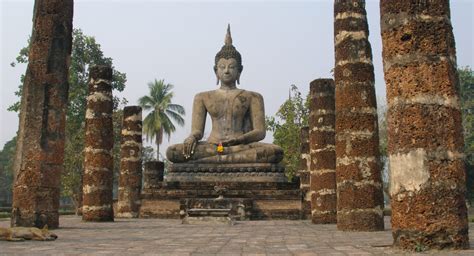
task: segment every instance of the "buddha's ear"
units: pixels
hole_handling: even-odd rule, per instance
[[[219,85],[219,78],[217,72],[217,66],[213,66],[215,67],[213,69],[216,76],[216,85]]]
[[[239,86],[240,84],[240,72],[237,77],[237,80],[236,81]]]

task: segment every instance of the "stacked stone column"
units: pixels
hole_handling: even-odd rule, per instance
[[[466,178],[463,162],[463,141],[459,93],[459,83],[456,68],[455,43],[450,20],[449,1],[443,0],[417,1],[402,0],[398,1],[382,0],[380,4],[385,79],[387,86],[388,112],[388,148],[391,176],[390,188],[392,212],[392,229],[395,246],[406,249],[426,249],[469,248],[467,215],[465,201]]]
[[[65,118],[68,95],[68,73],[72,42],[73,0],[44,0],[35,2],[33,28],[29,52],[29,62],[24,81],[21,102],[19,129],[14,167],[14,181],[11,226],[34,226],[41,228],[46,225],[51,228],[56,228],[60,225],[58,212],[60,192],[60,179],[63,168],[64,156]]]
[[[375,91],[374,84],[374,73],[371,48],[368,38],[369,33],[364,0],[336,0],[334,6],[335,63],[336,131],[336,156],[337,204],[337,226],[339,230],[370,231],[383,230],[383,197],[379,158],[379,142]]]
[[[123,122],[121,134],[121,161],[119,183],[118,194],[117,217],[135,218],[138,217],[140,204],[140,197],[142,177],[142,161],[141,157],[142,143],[142,109],[138,106],[126,106],[123,111]]]
[[[113,221],[113,197],[112,193],[113,189],[113,158],[112,151],[114,143],[113,124],[112,120],[113,106],[113,102],[111,82],[112,78],[112,68],[107,66],[95,66],[90,68],[90,74],[89,91],[87,99],[85,146],[85,156],[83,182],[83,220],[88,221]]]
[[[309,119],[310,127],[310,155],[311,162],[310,189],[312,193],[311,201],[312,223],[319,224],[336,223],[337,210],[336,185],[336,165],[335,142],[335,87],[333,79],[317,79],[310,83],[310,115]]]
[[[300,163],[298,173],[299,178],[300,176],[300,189],[302,193],[302,214],[305,220],[311,217],[311,202],[310,179],[310,166],[309,137],[309,127],[302,127],[300,131],[300,138],[301,142],[300,153]]]

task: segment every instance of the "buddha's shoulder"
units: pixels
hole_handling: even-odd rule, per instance
[[[196,94],[195,97],[196,98],[206,98],[213,97],[217,95],[222,94],[222,90],[216,89],[217,90],[213,90],[201,92]],[[236,93],[240,94],[240,95],[252,98],[263,98],[261,94],[257,92],[241,89],[236,89]]]
[[[215,93],[212,93],[216,90],[212,90],[210,91],[206,91],[200,92],[195,95],[195,98],[199,98],[210,97]]]
[[[263,99],[262,95],[260,93],[253,91],[246,90],[242,90],[242,94],[247,96],[248,97],[254,98]]]

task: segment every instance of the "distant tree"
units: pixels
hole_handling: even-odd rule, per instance
[[[304,100],[296,85],[291,85],[289,97],[280,107],[275,116],[266,116],[266,126],[268,131],[272,131],[274,139],[273,143],[282,147],[284,151],[284,156],[282,163],[286,166],[285,171],[288,178],[291,179],[297,172],[300,159],[300,151],[301,143],[300,134],[301,128],[308,125],[309,109],[309,101],[307,96]]]
[[[154,156],[154,151],[153,147],[149,146],[144,146],[142,149],[142,163],[143,165],[147,162],[156,160]]]
[[[79,29],[74,29],[70,68],[69,69],[69,101],[66,119],[65,158],[64,164],[65,168],[62,178],[62,195],[70,197],[75,204],[80,204],[79,200],[82,183],[82,178],[84,155],[83,153],[84,145],[86,98],[88,93],[88,87],[89,67],[93,65],[110,65],[113,69],[112,89],[119,91],[124,91],[126,80],[126,74],[118,71],[114,68],[112,58],[104,56],[100,45],[96,42],[95,37],[86,35]],[[10,64],[15,67],[17,63],[28,63],[28,46],[21,49],[15,63]],[[114,97],[114,111],[116,114],[119,104],[125,104],[127,100]],[[10,106],[8,110],[17,112],[20,106],[19,101]],[[114,147],[114,158],[120,159],[119,151]],[[114,127],[121,124],[121,119],[114,118]],[[20,85],[18,90],[14,95],[21,96],[22,85]],[[116,140],[116,147],[120,145],[119,140]],[[21,75],[22,84],[25,76]]]
[[[168,135],[168,139],[176,129],[173,121],[179,125],[184,127],[184,121],[183,117],[185,114],[185,109],[180,105],[171,103],[174,95],[172,91],[174,85],[165,83],[163,79],[159,80],[155,80],[152,82],[148,83],[149,89],[150,90],[149,95],[144,96],[139,99],[139,105],[146,111],[150,111],[145,118],[143,122],[143,130],[147,139],[152,140],[154,139],[157,147],[157,159],[159,159],[160,154],[159,145],[162,143],[164,134]]]
[[[468,197],[470,201],[474,201],[474,72],[469,66],[458,68],[460,84],[461,104],[465,146],[464,150],[466,157],[465,163],[466,167],[467,175],[467,183]]]
[[[15,154],[16,142],[16,137],[14,137],[5,144],[0,152],[0,199],[7,199],[11,198],[12,194],[13,170],[13,163]]]
[[[389,197],[389,182],[390,180],[389,165],[387,149],[387,105],[380,105],[377,107],[378,115],[379,139],[380,160],[381,164],[382,175],[383,185],[383,190],[386,196]]]

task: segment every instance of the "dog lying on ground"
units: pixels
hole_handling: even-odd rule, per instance
[[[41,229],[34,227],[24,227],[2,228],[0,226],[0,240],[13,241],[35,240],[38,241],[52,241],[57,239],[57,235],[49,231],[47,225]]]

